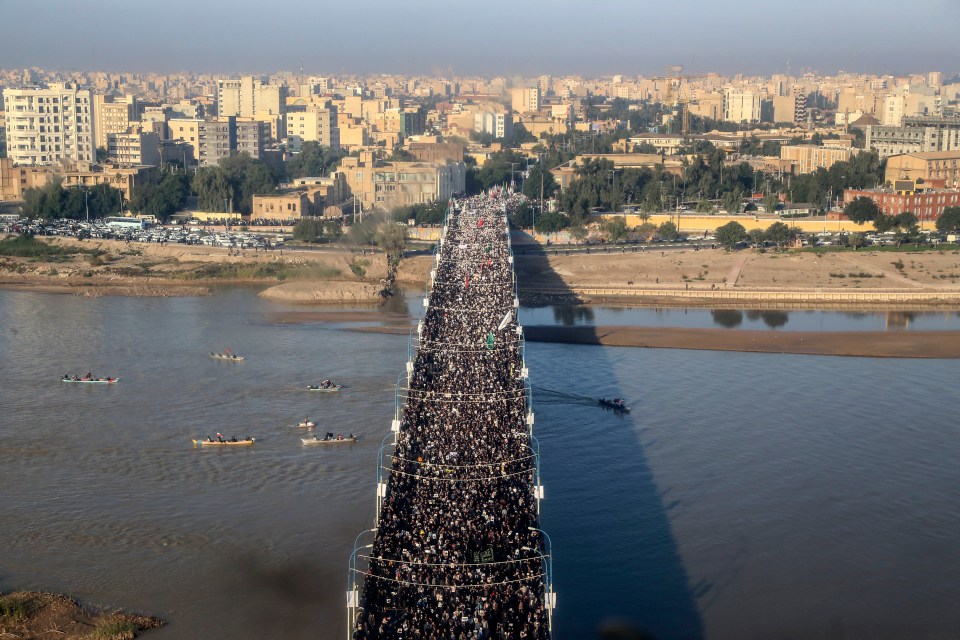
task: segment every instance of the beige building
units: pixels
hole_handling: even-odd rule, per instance
[[[337,110],[330,108],[321,108],[314,105],[297,105],[289,106],[285,117],[286,121],[285,125],[287,137],[293,148],[299,148],[305,141],[314,141],[324,146],[336,149],[340,147],[339,130],[337,123]]]
[[[885,181],[893,185],[898,180],[924,181],[943,180],[948,188],[960,188],[960,150],[947,151],[912,153],[894,155],[887,158],[885,173]]]
[[[93,96],[90,90],[80,89],[74,84],[55,83],[46,88],[3,89],[6,120],[7,154],[16,164],[31,165],[53,164],[61,160],[94,162],[96,158],[95,151],[95,132]]]
[[[133,191],[138,185],[149,182],[157,182],[160,174],[158,166],[135,166],[119,167],[107,165],[99,167],[87,162],[78,162],[74,163],[64,163],[57,169],[57,175],[61,177],[64,188],[77,187],[90,187],[100,184],[106,184],[121,191],[125,201],[129,201]]]
[[[108,135],[112,133],[124,133],[137,120],[137,101],[135,96],[129,95],[116,102],[111,95],[94,95],[95,137],[96,147],[105,149],[108,145]]]
[[[429,163],[419,162],[388,162],[376,161],[372,152],[361,152],[360,157],[348,157],[343,159],[340,166],[352,194],[365,210],[375,209],[387,211],[400,206],[430,202],[448,198],[454,194],[464,191],[466,168],[462,162]]]
[[[305,191],[294,191],[267,195],[252,195],[252,207],[250,217],[255,220],[297,220],[306,215],[311,215],[311,203]]]
[[[724,120],[730,122],[755,122],[760,120],[761,116],[761,98],[759,94],[751,91],[738,91],[730,89],[724,93]]]
[[[217,84],[217,116],[223,118],[231,116],[258,120],[270,123],[270,136],[278,140],[285,136],[284,126],[285,122],[284,115],[287,99],[287,88],[282,85],[265,84],[261,79],[250,76],[243,76],[238,79],[218,79]]]
[[[114,160],[121,165],[160,165],[160,136],[153,132],[144,132],[136,126],[122,133],[110,133],[107,137],[107,147],[108,157]]]
[[[52,168],[44,166],[15,165],[11,158],[0,158],[0,202],[22,201],[24,192],[28,189],[41,187],[47,184],[52,174]]]
[[[815,145],[787,145],[781,146],[780,158],[793,164],[795,173],[809,173],[821,168],[827,169],[837,162],[849,160],[858,151],[850,146],[849,141],[837,141],[848,143],[844,145],[819,146]]]
[[[518,113],[535,112],[540,109],[541,95],[539,86],[534,86],[530,87],[526,86],[524,87],[516,87],[510,90],[511,100],[511,106],[512,110]]]

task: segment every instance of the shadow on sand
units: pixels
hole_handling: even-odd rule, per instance
[[[634,423],[643,421],[641,407],[634,400],[632,415],[602,413],[596,404],[563,405],[547,402],[538,407],[535,390],[536,432],[542,444],[542,468],[547,499],[543,506],[542,525],[554,536],[554,583],[558,604],[555,614],[555,635],[560,638],[649,639],[659,640],[704,638],[696,591],[691,586],[672,531],[664,494],[658,487],[648,463],[643,442]],[[534,385],[537,379],[537,361],[552,349],[577,350],[574,357],[563,357],[564,379],[589,381],[592,387],[602,383],[606,397],[623,396],[612,358],[641,357],[642,352],[632,350],[617,354],[609,348],[528,344],[527,356]],[[553,272],[543,249],[523,244],[514,248],[520,295],[523,306],[545,306],[547,301],[523,295],[524,282],[534,282],[537,287],[564,288],[563,280]],[[555,306],[555,318],[563,323],[590,318],[592,311],[587,307]],[[551,467],[551,451],[566,462],[562,468]],[[560,452],[561,447],[574,447],[576,453]],[[564,300],[576,305],[573,292]]]

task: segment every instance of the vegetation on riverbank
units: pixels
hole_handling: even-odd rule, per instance
[[[157,618],[114,611],[98,610],[84,607],[68,597],[55,594],[20,591],[0,595],[0,636],[28,640],[55,637],[65,640],[130,640],[139,636],[142,631],[161,627],[165,623]]]

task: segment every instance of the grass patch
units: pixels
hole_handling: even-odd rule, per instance
[[[31,236],[18,236],[0,240],[0,255],[11,257],[29,258],[49,260],[53,258],[62,258],[81,253],[90,253],[89,251],[71,247],[62,247],[53,245],[37,240]]]
[[[831,273],[828,275],[832,278],[846,278],[847,276],[846,274],[842,273]]]
[[[365,259],[358,259],[354,258],[349,265],[351,272],[358,277],[364,277],[366,274],[366,268],[370,266],[370,261]]]
[[[188,280],[279,280],[328,279],[341,275],[341,271],[335,268],[319,265],[295,265],[284,263],[273,262],[269,263],[247,264],[217,263],[205,264],[192,271],[171,274],[172,277]]]
[[[138,625],[130,621],[116,618],[108,618],[99,622],[95,628],[93,633],[93,637],[98,640],[131,640],[136,637],[137,633],[140,629]]]
[[[865,272],[852,273],[847,274],[849,277],[862,279],[867,278],[884,278],[886,274],[873,274]]]
[[[24,594],[13,593],[5,596],[0,596],[0,621],[7,623],[19,623],[27,620],[37,609],[37,603],[34,598]]]
[[[903,270],[905,265],[904,265],[903,261],[898,259],[898,260],[891,263],[896,269],[901,271]]]

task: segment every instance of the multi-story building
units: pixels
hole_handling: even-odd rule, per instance
[[[110,133],[107,138],[107,156],[121,165],[160,165],[160,138],[157,133],[144,131],[137,127],[133,127],[122,133]]]
[[[246,154],[255,159],[261,159],[271,137],[271,131],[269,123],[254,119],[242,119],[238,118],[232,123],[232,143],[231,152]]]
[[[22,201],[24,193],[27,189],[44,187],[51,177],[51,169],[47,166],[37,166],[15,165],[12,158],[0,158],[0,202]]]
[[[286,133],[282,131],[287,95],[287,86],[267,84],[260,79],[252,76],[243,76],[238,79],[218,79],[217,84],[217,115],[221,118],[232,116],[257,119],[270,122],[275,130],[270,133],[280,139]]]
[[[858,150],[852,148],[848,140],[846,145],[826,145],[822,146],[812,145],[785,145],[780,148],[780,159],[792,162],[795,173],[809,173],[814,171],[818,168],[828,168],[837,162],[844,161],[849,161],[852,156],[856,154]]]
[[[535,112],[540,109],[541,94],[539,86],[524,86],[511,89],[511,104],[512,110],[518,113]]]
[[[513,114],[497,110],[483,110],[474,112],[473,117],[473,130],[479,133],[488,133],[499,139],[512,137],[514,132]]]
[[[750,91],[738,91],[730,89],[724,93],[724,120],[731,122],[755,122],[761,120],[761,96],[757,93]]]
[[[844,206],[858,197],[866,197],[874,201],[884,215],[897,215],[907,212],[912,213],[920,220],[927,221],[936,220],[943,212],[944,208],[960,206],[960,191],[940,189],[921,191],[906,191],[898,192],[891,189],[882,189],[878,190],[845,190],[843,196]]]
[[[960,150],[947,151],[899,154],[887,158],[885,173],[885,181],[893,185],[899,180],[907,180],[924,182],[943,180],[948,187],[956,188],[960,187]]]
[[[908,116],[903,118],[903,125],[898,127],[890,126],[866,126],[866,149],[875,150],[883,157],[901,154],[940,151],[951,151],[960,149],[960,117],[912,117]]]
[[[288,107],[286,115],[286,132],[291,148],[299,149],[304,141],[315,141],[324,146],[334,148],[340,148],[339,130],[337,123],[337,110],[330,108],[320,108],[314,105],[296,105]]]
[[[46,88],[33,87],[4,89],[3,94],[6,114],[7,155],[17,164],[30,165],[52,164],[62,160],[95,162],[96,158],[95,151],[95,129],[92,91],[65,83],[55,83]]]
[[[396,207],[445,199],[465,189],[466,168],[463,162],[424,163],[420,162],[377,162],[371,152],[361,152],[359,157],[347,157],[342,160],[340,168],[344,175],[351,192],[364,209],[390,210]]]
[[[95,143],[97,148],[108,148],[108,135],[112,133],[124,133],[138,119],[137,98],[132,95],[127,95],[121,100],[115,100],[113,96],[97,94],[94,98]]]

